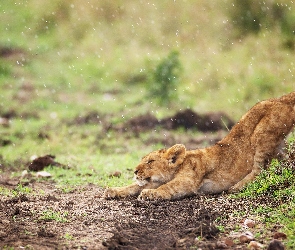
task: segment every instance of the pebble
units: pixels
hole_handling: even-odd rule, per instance
[[[251,219],[245,219],[244,223],[243,223],[245,227],[252,228],[255,226],[255,221]]]
[[[241,234],[239,238],[240,242],[243,243],[247,243],[253,240],[254,238],[253,234],[251,232],[247,231],[246,232]]]
[[[28,175],[28,171],[27,170],[23,170],[21,174],[22,179],[23,178],[27,176]]]
[[[278,240],[275,239],[271,241],[267,249],[268,250],[285,250],[285,248],[282,242]]]
[[[255,250],[258,249],[262,249],[264,246],[260,243],[255,241],[251,241],[248,246],[248,248]]]
[[[43,177],[47,178],[51,177],[51,174],[48,172],[44,171],[40,171],[36,173],[36,177]]]
[[[0,125],[1,125],[5,127],[9,127],[10,123],[9,119],[1,117],[0,118]]]
[[[216,246],[218,249],[228,249],[228,245],[223,241],[217,241]]]
[[[232,240],[228,238],[226,238],[225,240],[224,238],[224,242],[228,247],[232,247],[234,244],[233,240]]]
[[[285,233],[281,232],[275,232],[273,236],[274,239],[286,239],[287,237],[287,235]]]

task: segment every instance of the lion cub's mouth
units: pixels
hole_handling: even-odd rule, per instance
[[[149,177],[145,179],[141,180],[142,179],[137,179],[139,178],[135,176],[134,178],[136,182],[139,186],[144,186],[150,182],[151,180],[151,178]]]

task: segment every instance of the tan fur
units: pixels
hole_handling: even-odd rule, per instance
[[[227,191],[234,192],[242,189],[245,184],[253,180],[260,172],[266,161],[274,152],[288,133],[293,129],[295,122],[295,113],[294,109],[295,99],[295,91],[280,98],[260,102],[250,109],[232,129],[226,137],[211,147],[187,151],[183,144],[177,144],[168,149],[163,149],[152,152],[143,158],[135,170],[135,177],[136,183],[126,187],[110,188],[105,191],[104,198],[123,198],[129,196],[139,196],[138,199],[149,200],[153,200],[162,199],[167,200],[180,198],[194,194],[199,192],[204,193],[219,193],[223,191]]]

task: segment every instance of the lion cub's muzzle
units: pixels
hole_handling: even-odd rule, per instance
[[[146,177],[146,178],[138,176],[138,170],[135,170],[134,173],[134,178],[135,180],[139,186],[143,186],[147,184],[151,181],[151,177]]]

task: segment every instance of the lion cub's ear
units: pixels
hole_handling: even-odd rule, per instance
[[[172,148],[167,149],[166,154],[166,158],[170,161],[168,162],[176,166],[179,165],[184,161],[186,150],[185,146],[182,144],[177,144],[171,147]]]

